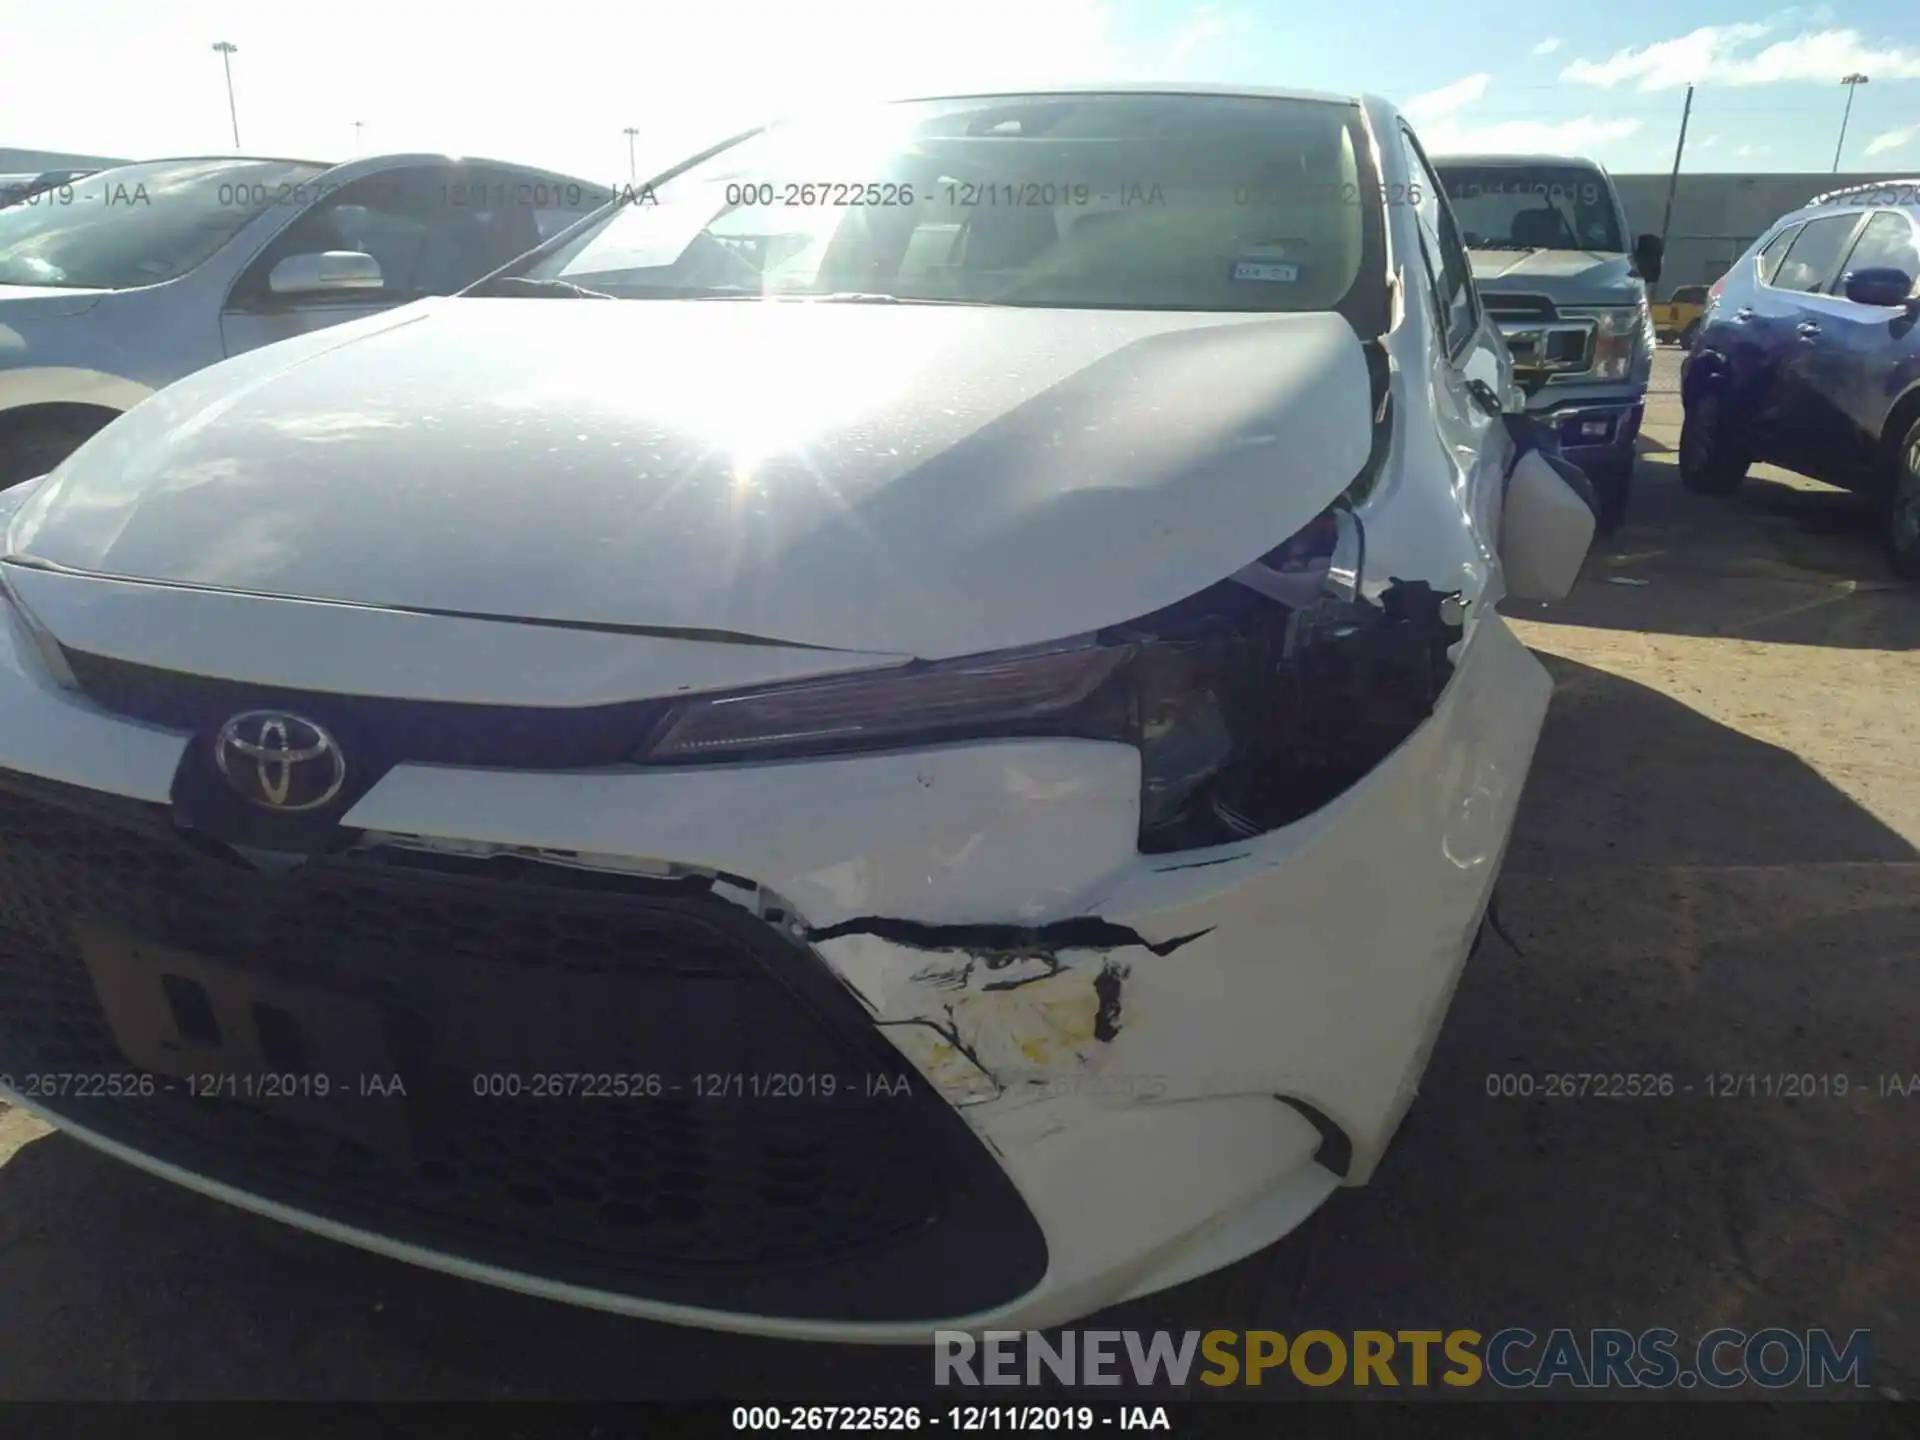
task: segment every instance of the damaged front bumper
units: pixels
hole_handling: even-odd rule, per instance
[[[613,873],[699,875],[827,971],[993,1158],[1045,1237],[1044,1274],[1017,1298],[985,1309],[858,1322],[662,1300],[406,1240],[263,1196],[88,1128],[53,1103],[29,1100],[82,1138],[201,1191],[384,1253],[532,1293],[641,1316],[780,1336],[916,1343],[936,1328],[1043,1327],[1219,1267],[1284,1235],[1341,1183],[1365,1183],[1410,1101],[1493,887],[1551,687],[1547,675],[1491,613],[1476,625],[1434,713],[1360,783],[1303,819],[1245,841],[1167,855],[1140,854],[1140,755],[1128,745],[1069,739],[986,740],[910,751],[707,769],[543,772],[403,764],[386,773],[343,819],[367,844],[454,854],[505,854]],[[0,664],[0,701],[15,721],[0,740],[0,767],[155,804],[167,798],[186,738],[109,717],[35,682]]]

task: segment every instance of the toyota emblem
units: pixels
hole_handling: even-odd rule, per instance
[[[309,719],[277,711],[250,711],[233,716],[221,727],[214,744],[214,762],[229,786],[247,802],[278,812],[299,812],[323,807],[341,792],[346,778],[346,762],[338,744],[326,729]]]

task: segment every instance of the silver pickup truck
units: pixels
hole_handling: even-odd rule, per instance
[[[1554,430],[1564,456],[1586,471],[1596,492],[1601,529],[1612,530],[1625,513],[1655,345],[1648,289],[1659,277],[1662,246],[1659,237],[1645,233],[1632,243],[1619,198],[1605,169],[1590,159],[1554,156],[1457,155],[1435,157],[1434,163],[1469,251],[1477,288],[1512,351],[1516,380],[1527,394],[1528,411]]]

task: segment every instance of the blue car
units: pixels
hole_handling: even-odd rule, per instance
[[[1920,579],[1920,223],[1920,179],[1881,182],[1821,196],[1773,225],[1713,287],[1699,334],[1682,370],[1684,417],[1678,466],[1685,486],[1699,493],[1724,494],[1736,491],[1752,462],[1770,462],[1871,497],[1881,511],[1889,563],[1903,579]]]

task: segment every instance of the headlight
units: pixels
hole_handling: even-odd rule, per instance
[[[1140,846],[1151,853],[1215,844],[1273,828],[1317,808],[1365,773],[1427,716],[1450,670],[1446,650],[1461,633],[1429,586],[1395,581],[1375,604],[1361,596],[1364,535],[1358,519],[1342,503],[1251,566],[1185,601],[1127,624],[1044,646],[684,700],[667,713],[632,759],[644,765],[725,764],[992,738],[1053,736],[1130,744],[1141,754]]]
[[[1100,646],[1090,637],[1048,648],[939,663],[684,702],[667,717],[641,758],[654,763],[722,760],[870,748],[950,734],[1035,733],[1077,710],[1128,656],[1128,648]]]
[[[1637,349],[1650,343],[1646,338],[1651,326],[1650,308],[1643,300],[1635,306],[1612,306],[1561,310],[1564,316],[1594,320],[1596,326],[1593,366],[1585,375],[1561,377],[1567,379],[1623,380],[1631,376]]]

